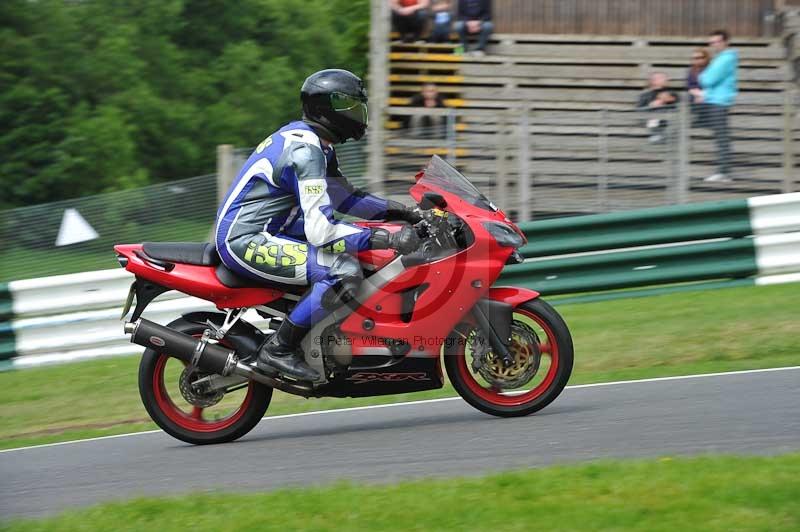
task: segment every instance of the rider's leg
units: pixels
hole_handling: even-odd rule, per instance
[[[273,336],[261,347],[257,360],[258,367],[263,371],[277,370],[303,380],[316,381],[320,376],[305,361],[301,354],[300,343],[313,325],[319,322],[339,306],[345,304],[353,298],[363,276],[360,264],[356,258],[344,253],[329,253],[308,245],[306,276],[309,283],[313,283],[311,287],[301,299]]]
[[[303,380],[314,381],[319,378],[319,374],[306,363],[300,352],[300,343],[314,324],[325,317],[330,312],[323,308],[321,302],[326,292],[333,288],[334,281],[326,278],[318,281],[309,289],[290,314],[283,321],[275,334],[270,337],[260,348],[257,359],[257,367],[267,373],[277,371]]]
[[[218,245],[220,256],[226,266],[242,276],[281,284],[298,285],[306,285],[324,279],[327,273],[327,269],[316,264],[316,255],[307,243],[279,235],[271,235],[263,232],[239,235],[226,242],[222,246]],[[258,366],[266,372],[280,372],[302,380],[316,380],[319,376],[305,361],[298,351],[301,340],[309,329],[305,320],[300,323],[285,319],[277,332],[266,340],[259,349]],[[314,286],[310,292],[314,292]]]

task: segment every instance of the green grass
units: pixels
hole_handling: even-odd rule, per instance
[[[497,474],[486,477],[406,482],[394,485],[359,485],[344,482],[323,488],[286,489],[264,493],[204,493],[172,498],[148,498],[72,511],[50,519],[16,521],[0,527],[10,531],[131,530],[292,530],[297,531],[424,530],[449,531],[614,530],[639,530],[651,532],[684,530],[721,531],[800,531],[800,454],[773,457],[713,457],[627,461],[607,461],[575,466],[562,466]]]
[[[767,287],[745,287],[595,303],[558,306],[573,333],[576,355],[572,384],[664,376],[798,365],[800,360],[800,283]],[[125,357],[3,373],[0,377],[0,449],[157,428],[148,419],[138,397],[137,374],[138,357]],[[268,415],[448,396],[454,393],[448,385],[442,390],[397,396],[359,399],[304,399],[276,392]]]

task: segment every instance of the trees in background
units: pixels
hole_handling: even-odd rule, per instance
[[[343,67],[362,75],[366,73],[369,0],[59,0],[3,0],[0,9],[0,207],[39,203],[213,172],[216,144],[254,145],[275,128],[299,115],[299,88],[306,75],[320,68]]]

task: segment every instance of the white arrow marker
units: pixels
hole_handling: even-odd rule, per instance
[[[58,246],[64,246],[98,238],[98,234],[91,226],[79,213],[75,208],[67,208],[64,212],[61,225],[58,234],[55,245]]]

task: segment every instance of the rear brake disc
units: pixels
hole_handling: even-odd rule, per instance
[[[190,371],[189,366],[182,371],[179,381],[179,387],[181,394],[186,401],[192,405],[203,408],[207,408],[218,404],[224,396],[224,391],[220,390],[208,393],[197,392],[193,386],[193,382],[200,378],[207,376],[194,371]]]

